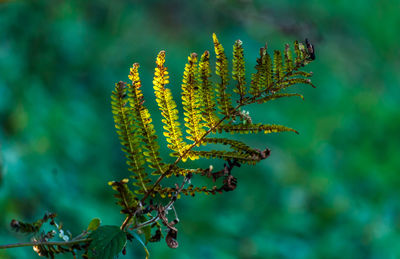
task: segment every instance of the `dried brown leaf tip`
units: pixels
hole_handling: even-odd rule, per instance
[[[171,248],[176,249],[179,245],[176,239],[177,239],[177,230],[175,229],[170,229],[167,235],[165,240],[166,240],[167,245]]]

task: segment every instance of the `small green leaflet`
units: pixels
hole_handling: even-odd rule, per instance
[[[87,229],[87,231],[94,231],[100,226],[101,222],[102,221],[98,218],[93,218],[89,224],[89,225]]]
[[[89,248],[89,258],[100,259],[114,259],[121,251],[126,244],[127,240],[126,233],[121,230],[119,226],[113,226],[108,225],[104,226],[100,226],[88,236],[92,239]]]
[[[151,238],[151,227],[152,226],[148,225],[144,227],[139,230],[139,234],[142,233],[144,234],[145,239],[145,243],[147,244],[149,239]],[[137,216],[137,220],[138,218],[139,223],[143,223],[143,222],[147,221],[146,216],[145,218],[142,214],[141,216]]]

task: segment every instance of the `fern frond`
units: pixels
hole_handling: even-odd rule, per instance
[[[273,78],[275,82],[276,86],[276,87],[280,87],[281,83],[282,80],[285,74],[284,71],[282,56],[280,51],[279,50],[275,50],[274,53],[273,72]]]
[[[304,99],[303,95],[296,93],[277,93],[273,94],[263,97],[259,99],[257,99],[257,103],[265,103],[269,101],[285,97],[292,97],[296,96],[299,97],[304,100]]]
[[[186,188],[182,189],[178,195],[178,199],[181,198],[181,194],[188,196],[195,196],[196,193],[202,193],[208,195],[212,194],[213,195],[218,194],[216,193],[221,193],[224,191],[216,186],[211,187],[213,188],[209,188],[205,186],[199,187],[195,187],[192,185],[190,185]],[[175,188],[165,187],[164,188],[160,188],[160,190],[158,190],[158,192],[162,198],[166,197],[171,198],[177,190]]]
[[[132,117],[132,112],[135,112],[126,107],[126,88],[125,83],[119,81],[116,85],[111,97],[112,111],[120,142],[123,146],[122,150],[125,152],[129,169],[133,173],[133,177],[137,180],[134,184],[139,187],[139,189],[145,192],[147,191],[147,184],[151,181],[147,177],[144,166],[145,160],[141,148],[141,142],[140,135],[137,130],[136,121]]]
[[[216,74],[220,77],[220,81],[217,85],[216,89],[216,94],[219,111],[222,115],[230,117],[230,114],[233,109],[231,102],[230,94],[226,92],[227,87],[229,82],[228,73],[228,62],[223,46],[219,42],[215,33],[214,32],[213,37],[214,47],[217,59],[216,64]]]
[[[239,94],[240,98],[239,102],[242,103],[242,101],[246,93],[246,88],[245,71],[244,56],[242,44],[242,41],[238,40],[234,43],[233,50],[233,66],[232,75],[233,79],[237,81],[237,85],[235,89],[234,90],[235,93]]]
[[[198,79],[197,58],[197,53],[192,53],[188,58],[188,62],[185,67],[183,78],[182,89],[182,102],[184,111],[185,119],[185,125],[187,128],[186,132],[190,135],[185,138],[194,142],[198,142],[198,145],[200,145],[199,141],[204,133],[201,113],[200,104],[200,96],[198,84]]]
[[[141,89],[141,83],[139,75],[139,64],[135,63],[130,70],[129,78],[132,82],[132,85],[129,85],[129,90],[128,95],[133,112],[133,116],[135,120],[137,127],[137,133],[139,137],[143,139],[144,144],[143,146],[145,150],[143,153],[147,162],[149,163],[149,167],[157,170],[152,174],[161,174],[164,172],[162,160],[159,151],[159,145],[157,141],[157,137],[152,120],[150,114],[148,110],[144,105],[144,98]]]
[[[264,46],[266,47],[260,48],[260,56],[261,57],[257,58],[257,63],[255,67],[257,73],[253,73],[252,76],[251,84],[250,89],[250,93],[254,96],[259,96],[262,92],[266,91],[268,87],[272,86],[272,63],[271,58],[267,51],[267,45]]]
[[[225,132],[246,134],[262,132],[269,133],[291,131],[297,133],[294,129],[279,125],[253,124],[251,117],[241,108],[247,105],[257,103],[263,103],[279,98],[295,96],[303,97],[296,93],[285,93],[280,91],[290,86],[297,84],[307,84],[313,86],[309,78],[312,74],[300,70],[315,58],[314,46],[306,40],[305,44],[295,42],[293,55],[287,44],[282,52],[277,50],[273,52],[273,58],[267,53],[267,46],[260,49],[260,56],[257,60],[256,72],[252,74],[249,92],[252,96],[247,98],[243,50],[241,41],[236,41],[233,50],[233,66],[232,77],[237,83],[235,91],[240,97],[239,104],[233,109],[231,97],[228,91],[228,61],[223,48],[213,33],[214,48],[216,55],[216,73],[219,78],[215,88],[216,94],[215,101],[210,80],[210,55],[208,51],[204,52],[197,67],[197,54],[192,54],[188,59],[183,77],[182,90],[182,100],[188,137],[194,143],[188,144],[184,142],[178,118],[177,106],[172,97],[171,91],[166,86],[169,82],[168,69],[164,66],[165,60],[165,52],[161,51],[157,57],[153,84],[157,102],[163,118],[166,139],[169,147],[172,151],[171,155],[178,157],[173,164],[163,164],[160,157],[159,148],[149,112],[143,105],[143,96],[140,90],[140,79],[137,71],[138,65],[134,65],[131,72],[132,85],[129,86],[129,98],[132,108],[126,112],[124,99],[126,94],[125,85],[120,85],[119,96],[115,93],[113,99],[114,112],[117,124],[129,129],[121,132],[123,144],[137,145],[144,141],[145,146],[139,146],[136,150],[144,149],[144,158],[159,177],[140,200],[144,201],[149,197],[155,197],[157,193],[164,197],[180,192],[192,194],[196,192],[212,193],[233,190],[236,186],[236,179],[230,173],[232,168],[243,163],[253,164],[269,156],[269,149],[263,150],[253,149],[242,142],[225,138],[207,138],[208,134]],[[222,176],[225,184],[219,188],[193,187],[184,188],[184,182],[181,187],[171,188],[161,186],[161,180],[172,175],[190,177],[195,174],[211,178],[214,182]],[[212,166],[208,169],[183,169],[176,166],[181,160],[185,162],[187,158],[196,159],[200,157],[224,159],[227,163],[222,170],[212,173]],[[216,150],[206,151],[194,151],[193,147],[211,143],[229,146],[233,150],[227,151]],[[143,190],[149,180],[141,177],[137,178],[138,186]],[[137,165],[143,166],[143,158],[133,157],[138,160]],[[132,146],[125,146],[124,151],[131,150]],[[147,177],[146,174],[136,173],[136,175]],[[219,118],[215,107],[223,117]],[[208,131],[203,130],[203,126],[208,126]],[[126,136],[133,138],[131,141]],[[235,120],[239,116],[239,122]]]
[[[163,187],[159,186],[156,191],[160,196],[162,198],[167,198],[165,197],[172,198],[174,196],[177,191],[177,189],[176,188],[168,187]],[[181,195],[179,194],[176,196],[178,200],[179,199],[181,198]]]
[[[311,72],[299,71],[295,71],[290,74],[293,76],[301,76],[306,78],[311,77],[312,77],[313,73]]]
[[[108,182],[108,186],[109,185],[118,193],[113,196],[117,198],[117,204],[122,207],[121,213],[125,214],[129,214],[137,208],[138,204],[138,199],[137,199],[135,194],[131,191],[127,185],[129,181],[128,179],[123,179],[123,180],[116,182],[117,181],[112,181]]]
[[[260,151],[251,148],[241,141],[224,138],[205,138],[204,141],[205,143],[220,144],[224,145],[228,145],[234,150],[241,153],[250,154],[258,154]]]
[[[298,41],[295,41],[294,45],[294,49],[296,56],[295,61],[295,65],[298,66],[303,66],[308,64],[310,62],[304,62],[307,61],[309,59],[313,60],[315,58],[314,54],[314,50],[312,48],[312,53],[309,53],[303,43],[299,43]],[[313,56],[314,58],[310,57]]]
[[[177,168],[173,173],[174,175],[179,176],[185,176],[189,174],[198,174],[203,172],[205,170],[200,168],[193,169],[181,168]]]
[[[217,158],[227,160],[231,159],[235,160],[240,163],[245,163],[254,165],[256,163],[261,160],[259,155],[251,154],[245,154],[234,151],[235,152],[225,151],[216,150],[213,150],[209,151],[191,151],[194,155],[205,158],[209,159],[212,158]]]
[[[170,89],[165,87],[169,82],[169,77],[167,69],[164,65],[165,61],[165,51],[160,51],[157,57],[156,63],[157,65],[154,76],[153,85],[155,92],[157,102],[162,115],[165,118],[161,121],[165,124],[164,127],[165,130],[164,135],[168,143],[168,147],[179,154],[179,156],[183,155],[185,151],[187,144],[183,141],[182,136],[182,132],[179,126],[177,105],[173,99]],[[183,158],[185,160],[187,159]]]
[[[58,216],[54,213],[46,213],[42,218],[32,223],[23,222],[18,220],[13,219],[10,225],[13,231],[17,232],[26,233],[38,233],[41,229],[43,224],[49,221],[50,219],[50,224],[54,223],[54,219]]]
[[[206,124],[207,128],[212,128],[219,120],[216,114],[216,110],[215,108],[216,104],[215,102],[215,98],[209,78],[211,77],[210,61],[209,60],[210,56],[209,51],[205,51],[201,57],[199,64],[199,72],[200,76],[199,76],[201,96],[201,103],[200,110],[201,108],[202,117]]]
[[[261,74],[262,72],[263,74],[262,63],[264,52],[264,48],[260,48],[260,57],[256,59],[256,64],[254,68],[256,69],[256,73],[252,73],[249,92],[253,95],[258,95],[260,92],[259,88],[258,88],[260,84],[259,85]]]
[[[303,54],[304,53],[300,50],[300,46],[298,41],[296,40],[294,43],[294,51],[296,55],[295,60],[295,65],[298,66],[300,65],[302,60],[304,59]]]
[[[285,47],[284,55],[285,59],[284,68],[285,73],[291,73],[289,72],[293,71],[294,67],[292,53],[290,49],[289,44],[286,44]]]
[[[269,95],[295,84],[308,84],[315,87],[308,78],[312,76],[312,72],[301,71],[300,69],[312,61],[315,57],[313,44],[308,43],[307,48],[301,43],[295,41],[294,46],[294,51],[296,55],[294,59],[288,44],[285,45],[284,55],[284,59],[283,59],[280,51],[276,50],[274,52],[273,61],[272,63],[265,48],[260,48],[260,58],[257,59],[257,64],[255,67],[257,71],[252,77],[250,92],[253,96],[253,99],[257,101],[257,97],[261,96],[265,94]],[[268,100],[269,98],[264,96],[262,99]],[[264,57],[266,61],[262,61]]]
[[[290,131],[294,132],[297,134],[299,133],[295,130],[291,128],[280,125],[270,124],[265,125],[263,124],[239,124],[237,125],[222,125],[222,126],[218,128],[219,133],[224,132],[245,134],[262,132],[266,134]]]
[[[287,79],[281,80],[281,83],[277,86],[275,88],[271,88],[271,92],[275,92],[289,87],[294,85],[301,84],[305,84],[309,85],[314,88],[316,88],[316,86],[312,83],[310,79],[304,78],[294,78],[291,76],[287,76]]]
[[[282,81],[285,85],[285,89],[286,88],[293,85],[298,84],[307,84],[313,87],[314,88],[316,88],[316,86],[312,83],[310,79],[304,78],[292,78]]]

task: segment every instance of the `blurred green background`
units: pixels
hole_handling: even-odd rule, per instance
[[[271,157],[254,167],[244,166],[234,172],[239,181],[238,188],[233,192],[220,195],[181,199],[176,205],[180,219],[178,240],[181,246],[173,251],[163,242],[148,245],[153,258],[400,258],[400,160],[399,53],[400,3],[396,0],[376,1],[327,1],[305,0],[300,1],[222,0],[160,1],[52,0],[22,1],[0,1],[0,234],[0,244],[28,241],[28,237],[10,232],[9,223],[13,218],[29,221],[39,218],[47,211],[56,212],[67,229],[76,234],[84,230],[92,217],[100,217],[103,224],[119,224],[123,219],[106,182],[123,178],[128,174],[113,123],[110,107],[110,95],[115,82],[127,79],[129,69],[133,62],[139,62],[144,93],[156,124],[159,136],[161,126],[151,84],[156,54],[162,49],[167,50],[167,63],[171,76],[171,86],[178,101],[184,64],[191,51],[202,53],[205,49],[213,50],[211,34],[215,31],[231,58],[231,48],[235,39],[244,41],[248,78],[253,70],[258,49],[267,41],[271,49],[282,49],[284,44],[307,37],[315,44],[318,59],[307,68],[315,73],[313,81],[319,88],[300,87],[306,101],[295,99],[278,100],[265,105],[250,107],[250,113],[255,121],[283,124],[298,129],[301,135],[288,133],[272,135],[237,136],[260,148],[267,146],[272,150]],[[30,247],[0,251],[0,258],[37,258]],[[129,245],[127,258],[143,258],[144,254],[140,246],[135,243]],[[193,166],[208,166],[210,162],[204,161]]]

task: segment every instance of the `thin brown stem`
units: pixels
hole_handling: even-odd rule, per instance
[[[129,214],[125,219],[120,228],[122,230],[124,230],[128,224],[131,219],[133,218],[134,214],[133,212],[133,214]]]

